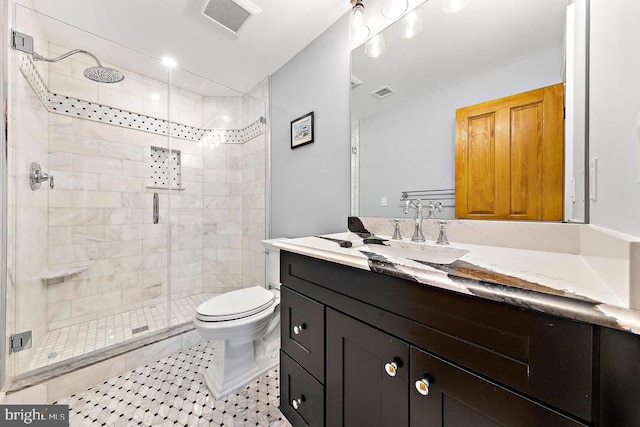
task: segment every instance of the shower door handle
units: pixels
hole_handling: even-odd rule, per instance
[[[153,222],[154,224],[158,224],[159,220],[159,196],[157,192],[153,194]]]

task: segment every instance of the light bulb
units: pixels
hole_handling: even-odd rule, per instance
[[[408,39],[413,37],[419,33],[422,29],[422,19],[414,9],[408,14],[399,22],[399,26],[398,28],[400,37]]]
[[[162,60],[163,65],[164,65],[169,68],[173,68],[177,66],[177,64],[176,60],[170,57],[163,57]]]
[[[367,39],[370,33],[369,27],[364,24],[364,6],[360,0],[357,0],[353,8],[352,12],[350,16],[349,31],[349,37],[350,39],[359,43]]]
[[[382,5],[381,12],[383,16],[389,19],[394,19],[399,17],[407,10],[408,6],[408,0],[385,0]]]
[[[378,34],[370,39],[365,45],[364,51],[365,55],[369,57],[374,58],[381,56],[384,52],[386,47],[384,37],[382,34]]]
[[[471,0],[443,0],[442,6],[442,10],[446,13],[457,13],[463,9],[469,4]]]

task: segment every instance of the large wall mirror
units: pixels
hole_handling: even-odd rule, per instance
[[[402,193],[425,194],[421,199],[429,199],[432,194],[443,194],[441,218],[454,218],[454,198],[449,192],[455,188],[455,109],[559,83],[564,83],[565,116],[564,120],[563,197],[563,217],[565,221],[582,222],[588,219],[585,198],[585,180],[587,69],[587,40],[588,0],[467,0],[464,8],[455,13],[445,12],[447,0],[428,0],[352,52],[352,96],[351,115],[352,175],[352,215],[394,217],[402,216]]]

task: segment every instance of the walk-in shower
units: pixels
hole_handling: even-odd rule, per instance
[[[260,118],[266,116],[266,82],[249,95],[237,92],[178,68],[169,71],[161,61],[49,17],[27,7],[16,5],[12,26],[16,31],[15,48],[5,52],[8,72],[8,135],[7,200],[0,201],[7,207],[7,312],[6,333],[18,342],[21,333],[32,335],[32,348],[17,347],[3,359],[10,388],[25,386],[34,376],[72,367],[145,343],[192,329],[195,307],[213,295],[243,287],[265,284],[264,257],[260,240],[265,239],[266,125]],[[100,63],[91,52],[121,71],[91,73],[95,62]],[[43,185],[35,192],[31,186],[31,175],[43,183],[46,177],[55,176],[55,186]],[[85,77],[101,82],[122,80],[122,84],[102,85],[87,81]],[[37,163],[38,174],[31,173],[31,163]],[[86,50],[71,49],[80,41]]]
[[[47,58],[34,51],[33,44],[34,46],[33,38],[29,35],[21,33],[16,31],[12,31],[13,42],[12,42],[13,48],[31,55],[35,61],[42,61],[54,63],[62,60],[79,53],[87,55],[96,60],[97,66],[85,68],[83,74],[86,78],[99,83],[116,83],[122,81],[124,77],[123,73],[112,68],[103,66],[100,61],[95,55],[88,51],[80,49],[76,49],[69,51],[54,58]]]

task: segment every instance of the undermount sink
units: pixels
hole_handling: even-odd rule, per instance
[[[371,252],[386,257],[401,258],[437,264],[450,264],[467,254],[470,250],[431,243],[420,243],[402,240],[388,240],[381,244],[368,244],[355,248],[360,251]]]

